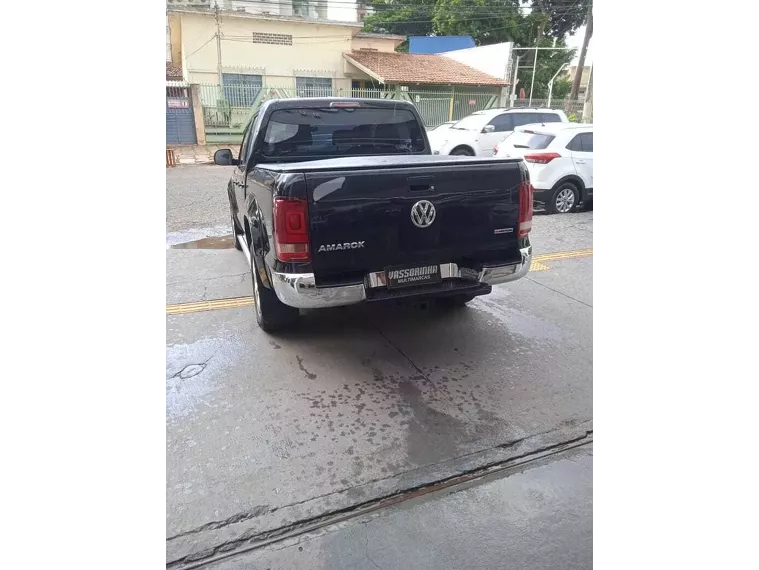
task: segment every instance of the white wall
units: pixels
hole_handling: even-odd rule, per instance
[[[512,46],[511,42],[496,44],[446,52],[440,54],[500,79],[511,80],[508,76],[510,65]]]

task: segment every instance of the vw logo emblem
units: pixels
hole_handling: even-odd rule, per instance
[[[411,209],[411,218],[414,225],[420,228],[425,228],[430,226],[434,222],[436,215],[435,206],[430,202],[426,200],[421,200],[415,203]]]

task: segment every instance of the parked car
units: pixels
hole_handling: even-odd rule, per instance
[[[442,299],[461,306],[476,296],[490,293],[494,284],[518,280],[529,271],[532,255],[530,240],[533,201],[527,168],[522,160],[432,156],[421,118],[412,103],[380,99],[299,98],[266,101],[246,127],[238,159],[227,149],[216,152],[214,163],[235,166],[228,187],[231,223],[237,247],[246,253],[252,273],[256,319],[261,328],[269,332],[295,323],[300,310],[382,301]]]
[[[492,150],[495,144],[516,128],[523,125],[535,123],[548,123],[569,122],[565,112],[559,110],[545,109],[511,108],[509,109],[493,109],[478,111],[462,119],[453,125],[439,137],[434,137],[431,141],[433,153],[444,155],[492,156]]]
[[[574,211],[581,202],[592,202],[593,194],[593,124],[555,123],[542,125],[530,125],[519,128],[496,145],[492,155],[499,158],[523,158],[529,170],[531,182],[535,189],[534,194],[535,201],[545,204],[547,213],[566,213]]]
[[[438,126],[433,128],[427,129],[427,133],[429,141],[431,148],[434,148],[441,141],[445,139],[446,133],[457,121],[447,121]]]
[[[434,132],[442,132],[448,129],[453,125],[457,123],[459,121],[447,121],[435,127],[429,128],[427,130],[428,134]]]

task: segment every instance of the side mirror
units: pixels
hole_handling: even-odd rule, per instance
[[[220,149],[215,152],[214,157],[214,164],[223,166],[234,165],[238,163],[234,158],[231,149]]]
[[[495,132],[495,126],[493,125],[487,125],[482,129],[482,133],[486,134]]]

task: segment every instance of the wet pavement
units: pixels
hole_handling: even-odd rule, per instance
[[[177,566],[246,548],[253,541],[329,513],[342,512],[396,493],[585,437],[592,428],[592,257],[548,261],[549,270],[532,273],[518,282],[494,287],[493,293],[456,310],[377,306],[361,306],[304,312],[298,329],[272,337],[257,328],[252,306],[167,316],[167,561]],[[167,240],[167,304],[249,296],[252,292],[248,265],[221,225],[193,226],[186,207],[174,211]],[[533,241],[537,253],[592,248],[592,211],[573,215],[535,217]],[[202,216],[204,220],[224,220],[226,169],[210,166],[222,172],[206,197],[193,196],[215,210]],[[179,192],[168,179],[167,194]],[[389,559],[384,567],[400,567]]]
[[[249,570],[265,568],[269,570],[351,570],[384,568],[388,569],[471,570],[518,569],[543,570],[587,570],[592,568],[592,445],[585,445],[558,455],[550,460],[529,465],[514,472],[486,477],[470,485],[464,485],[405,502],[396,506],[307,533],[209,565],[207,570]]]

